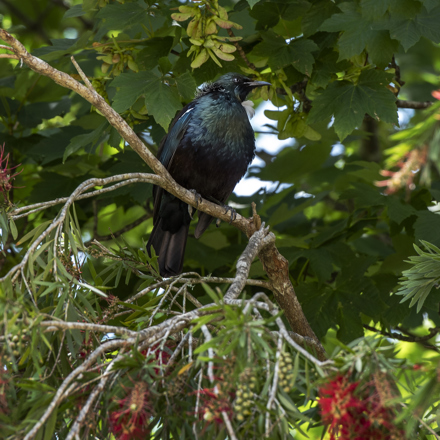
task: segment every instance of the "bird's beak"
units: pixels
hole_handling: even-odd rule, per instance
[[[271,86],[272,84],[268,82],[262,81],[253,81],[246,84],[246,85],[252,88],[264,86]]]

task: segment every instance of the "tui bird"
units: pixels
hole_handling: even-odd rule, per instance
[[[196,92],[195,99],[181,110],[172,123],[158,150],[158,159],[167,169],[176,182],[195,193],[196,201],[199,196],[216,203],[230,210],[225,204],[236,185],[244,175],[255,154],[255,142],[254,133],[247,115],[253,116],[253,110],[251,101],[244,101],[253,88],[272,85],[267,82],[253,80],[237,73],[228,73],[215,82],[203,84]],[[147,250],[151,256],[151,245],[158,256],[160,274],[165,277],[179,274],[182,270],[185,249],[193,208],[159,187],[154,187],[153,192],[154,201],[153,220],[154,226],[147,245]],[[194,236],[198,239],[214,219],[208,214],[200,212]]]

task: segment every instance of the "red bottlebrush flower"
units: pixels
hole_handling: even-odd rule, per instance
[[[428,156],[428,147],[425,146],[421,148],[416,148],[407,153],[402,160],[395,165],[400,169],[397,171],[383,170],[379,171],[382,176],[388,177],[388,179],[375,182],[376,187],[385,187],[384,194],[394,194],[401,188],[406,188],[408,192],[415,188],[414,179],[415,177],[426,164]]]
[[[146,439],[150,432],[149,427],[149,419],[152,415],[152,407],[150,401],[150,395],[147,383],[143,382],[136,382],[125,398],[119,400],[120,409],[111,412],[109,417],[111,433],[119,440],[141,440]]]
[[[214,422],[217,424],[223,424],[224,422],[222,414],[224,411],[230,418],[233,416],[233,412],[231,404],[229,400],[221,391],[218,384],[215,388],[205,388],[195,392],[200,395],[200,408],[198,413],[198,417],[208,422]]]
[[[319,389],[319,404],[321,408],[321,414],[324,423],[330,425],[330,429],[333,437],[333,432],[338,430],[338,426],[342,423],[349,423],[353,420],[354,413],[362,413],[363,409],[363,403],[353,394],[358,385],[358,382],[352,383],[344,376],[339,375]]]
[[[403,438],[403,432],[396,427],[393,422],[395,417],[391,407],[386,406],[386,401],[392,399],[391,386],[384,375],[375,374],[372,382],[366,384],[361,387],[359,382],[351,382],[349,377],[338,375],[319,389],[319,403],[322,421],[329,426],[329,431],[331,440],[337,439],[342,440],[391,440]]]
[[[6,392],[9,386],[10,380],[6,372],[2,363],[0,361],[0,414],[5,414],[9,413],[10,406],[7,399]]]
[[[14,180],[16,176],[22,172],[22,170],[16,173],[11,175],[11,171],[21,165],[21,164],[15,166],[8,169],[9,159],[9,153],[5,155],[5,143],[0,148],[0,192],[7,193],[13,188],[17,188],[12,186],[12,180]]]
[[[156,358],[155,359],[151,359],[147,362],[150,363],[155,360],[158,365],[166,366],[171,358],[171,354],[165,350],[159,348],[159,344],[155,344],[157,345],[152,346],[149,351],[144,349],[141,353],[146,357],[148,353]],[[173,341],[168,341],[165,345],[165,347],[171,347],[175,345]],[[155,374],[159,375],[160,371],[159,368],[154,368]],[[172,372],[168,372],[169,375]]]

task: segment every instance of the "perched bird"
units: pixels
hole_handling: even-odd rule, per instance
[[[255,81],[237,73],[229,73],[212,83],[206,83],[197,90],[195,99],[181,110],[172,123],[168,133],[162,141],[158,153],[158,159],[164,165],[176,182],[204,198],[229,208],[224,205],[237,184],[246,172],[255,154],[255,140],[254,133],[249,121],[248,114],[253,115],[252,102],[245,100],[254,87],[271,86],[269,82]],[[153,222],[154,226],[147,245],[147,250],[151,256],[151,245],[158,256],[159,269],[162,276],[166,277],[179,274],[182,270],[185,249],[193,208],[159,187],[154,187],[153,192],[154,199]],[[208,214],[199,212],[198,221],[195,231],[195,237],[199,238],[213,220]]]

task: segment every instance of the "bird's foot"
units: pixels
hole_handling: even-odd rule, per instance
[[[192,193],[193,193],[196,205],[197,207],[198,205],[198,204],[202,202],[203,199],[201,195],[194,189],[193,189],[188,190]]]
[[[236,210],[228,205],[223,204],[219,203],[225,210],[225,214],[229,212],[231,213],[229,224],[230,224],[234,221],[235,221],[237,214]],[[219,227],[222,220],[218,219],[216,221],[216,227]]]
[[[199,206],[197,205],[203,201],[202,196],[194,189],[192,189],[188,190],[194,194],[195,202],[196,206]],[[193,219],[193,217],[192,215],[195,210],[191,205],[188,205],[188,212],[191,219]]]
[[[223,206],[225,209],[225,213],[226,215],[229,211],[231,213],[230,220],[229,219],[229,224],[230,224],[234,221],[235,221],[237,214],[236,210],[228,205],[223,205]]]

